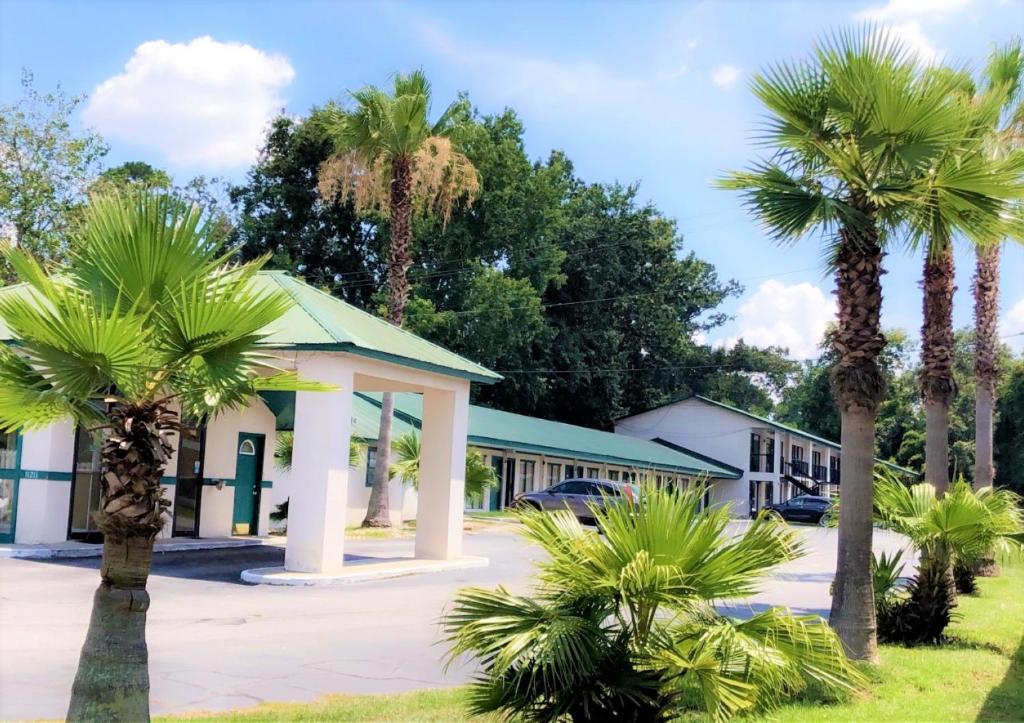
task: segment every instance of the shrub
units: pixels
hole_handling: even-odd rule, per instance
[[[731,532],[726,508],[701,509],[703,486],[686,490],[646,488],[637,502],[624,501],[591,510],[602,535],[583,527],[570,512],[518,511],[525,537],[545,549],[546,559],[537,563],[537,584],[532,595],[517,595],[503,588],[461,590],[444,622],[451,658],[470,653],[482,666],[473,688],[472,707],[474,713],[496,712],[532,721],[575,720],[655,721],[672,718],[688,707],[701,707],[715,720],[770,707],[813,684],[827,696],[840,696],[859,687],[863,679],[846,658],[838,638],[819,616],[793,616],[786,609],[772,608],[742,621],[719,613],[713,603],[746,599],[773,568],[802,554],[794,533],[774,516],[761,515],[738,537]]]

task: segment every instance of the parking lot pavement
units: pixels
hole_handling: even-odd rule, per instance
[[[251,706],[263,701],[309,700],[331,692],[375,693],[454,685],[467,681],[473,669],[464,664],[442,671],[445,646],[440,642],[439,617],[457,589],[469,585],[527,590],[534,560],[542,553],[513,534],[488,532],[465,537],[465,553],[490,558],[490,567],[428,574],[332,587],[308,588],[253,586],[239,582],[241,569],[282,564],[283,549],[270,547],[158,553],[149,585],[152,602],[147,622],[153,713],[220,710]],[[63,717],[89,616],[93,589],[97,583],[98,559],[43,561],[0,559],[0,720]],[[786,605],[798,610],[827,613],[829,585],[835,565],[835,531],[818,528],[799,528],[809,555],[785,566],[748,605],[732,608],[738,615],[770,605]],[[412,555],[413,540],[354,540],[347,543],[348,554],[387,557]],[[876,533],[876,547],[890,550],[900,542],[888,533]]]

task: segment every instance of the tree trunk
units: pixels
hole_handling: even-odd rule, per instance
[[[144,629],[150,600],[146,589],[155,538],[162,528],[169,501],[164,499],[159,479],[173,450],[168,438],[178,427],[176,415],[158,402],[140,407],[117,405],[108,414],[107,436],[102,445],[101,508],[94,517],[104,536],[101,582],[95,593],[90,623],[72,690],[67,719],[71,721],[149,721],[148,656]]]
[[[885,380],[876,361],[886,342],[880,328],[882,262],[883,256],[874,226],[841,229],[842,242],[835,259],[838,324],[832,339],[837,359],[830,378],[841,417],[841,455],[840,516],[837,565],[830,619],[850,658],[877,662],[876,628],[873,585],[870,567],[873,527],[873,469],[875,421],[879,404],[885,393]],[[875,211],[862,200],[852,199],[870,219]]]
[[[995,392],[998,355],[998,296],[1000,245],[996,243],[978,250],[976,272],[974,281],[975,325],[976,439],[974,478],[975,487],[990,486],[994,485],[993,430],[993,417],[996,397]]]
[[[391,456],[382,452],[386,449],[390,451],[392,442],[394,395],[386,392],[382,396],[381,418],[379,427],[377,453],[371,492],[366,515],[362,523],[362,527],[374,527],[378,528],[391,526],[388,486],[390,479],[389,465]]]
[[[149,598],[146,588],[153,548],[153,538],[132,538],[120,543],[105,540],[100,584],[94,595],[92,612],[86,639],[82,649],[67,717],[68,721],[149,721],[149,697],[148,657],[145,629]]]
[[[873,500],[871,480],[874,463],[874,436],[875,412],[860,406],[841,412],[841,495],[838,541],[837,572],[834,584],[830,622],[842,641],[849,657],[877,663],[876,625],[873,582],[870,570],[873,532]]]
[[[922,397],[926,412],[925,480],[935,486],[937,496],[942,497],[949,485],[949,411],[956,394],[956,386],[953,375],[954,354],[955,350],[952,312],[955,289],[953,249],[950,243],[937,251],[928,250],[925,255],[922,284],[923,290],[923,313],[920,381]]]
[[[388,272],[388,320],[395,325],[401,327],[404,319],[404,310],[410,291],[407,275],[411,266],[413,165],[410,157],[395,157],[392,162],[392,180],[390,192],[390,250]],[[376,464],[372,489],[366,516],[363,522],[363,527],[391,527],[388,490],[392,435],[393,393],[385,392],[382,397],[382,411],[377,443]]]

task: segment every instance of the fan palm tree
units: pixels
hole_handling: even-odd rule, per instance
[[[998,353],[998,293],[1001,238],[995,237],[978,247],[974,285],[976,412],[974,485],[981,487],[994,485],[993,429]],[[994,49],[983,76],[982,97],[995,96],[1001,111],[986,136],[987,149],[997,160],[1013,153],[1020,154],[1024,145],[1024,50],[1018,38],[1001,48]]]
[[[760,515],[739,537],[732,531],[727,506],[702,510],[703,484],[683,490],[645,486],[637,501],[595,506],[592,511],[601,534],[582,526],[570,511],[519,510],[525,537],[547,553],[538,565],[537,585],[532,596],[478,588],[461,589],[443,622],[453,659],[467,653],[478,659],[482,669],[470,696],[474,713],[502,712],[506,717],[533,721],[588,720],[658,721],[672,719],[688,707],[703,708],[714,721],[773,706],[813,681],[827,694],[842,695],[863,683],[835,634],[819,616],[794,616],[777,607],[738,621],[719,612],[721,604],[748,598],[775,567],[802,554],[795,534],[774,515]]]
[[[170,195],[138,193],[93,197],[70,245],[70,259],[59,275],[48,275],[27,252],[7,247],[3,254],[24,282],[22,289],[0,294],[0,315],[16,342],[12,347],[0,346],[0,429],[7,431],[41,428],[66,418],[102,434],[101,503],[94,517],[104,537],[100,584],[94,596],[92,615],[70,701],[68,720],[148,720],[148,678],[145,622],[149,599],[146,588],[155,537],[165,524],[166,501],[159,482],[171,454],[180,416],[206,420],[220,411],[248,404],[260,390],[321,389],[317,384],[299,382],[294,373],[279,371],[261,347],[265,329],[279,319],[293,302],[284,294],[262,290],[253,280],[263,260],[237,266],[211,237],[203,212]]]
[[[956,587],[950,570],[956,562],[969,567],[988,552],[1020,549],[1024,540],[1024,517],[1021,510],[1021,499],[1009,490],[984,487],[974,491],[963,480],[950,487],[940,499],[933,484],[925,483],[907,486],[893,473],[880,467],[875,480],[875,518],[879,525],[905,535],[918,551],[920,562],[905,599],[895,603],[889,599],[885,639],[911,644],[935,642],[941,639],[956,604]]]
[[[839,525],[838,562],[830,620],[853,658],[877,659],[871,567],[872,515],[872,478],[875,420],[886,384],[877,360],[886,342],[880,327],[884,252],[893,232],[905,223],[908,211],[923,202],[927,190],[921,180],[949,146],[964,135],[963,112],[951,94],[956,84],[944,74],[923,78],[916,57],[891,34],[869,27],[857,32],[842,31],[818,44],[810,60],[779,64],[754,77],[753,91],[770,112],[764,139],[774,154],[746,172],[736,173],[721,183],[724,187],[741,190],[750,209],[779,243],[791,243],[815,231],[824,239],[826,256],[835,278],[838,314],[832,341],[836,360],[832,372],[832,388],[841,416],[843,502]]]
[[[402,479],[417,490],[419,484],[421,449],[420,435],[413,430],[393,440],[392,449],[398,459],[390,465],[390,476]],[[466,454],[465,475],[465,493],[471,500],[480,501],[488,488],[496,486],[499,480],[493,468],[487,464],[482,454],[472,449],[468,449]]]
[[[924,246],[922,343],[921,347],[920,384],[926,418],[925,477],[941,496],[949,486],[949,423],[950,407],[956,394],[953,370],[955,348],[953,322],[954,270],[953,237],[963,237],[981,250],[992,245],[992,238],[1022,235],[1020,220],[1014,223],[1013,202],[1024,195],[1024,161],[1020,156],[991,154],[987,132],[996,124],[1002,105],[1002,90],[973,99],[973,85],[968,75],[944,70],[968,92],[956,92],[964,107],[965,131],[963,139],[949,147],[922,179],[922,187],[927,191],[923,204],[910,207],[909,220],[911,246]]]
[[[448,106],[435,122],[430,122],[431,87],[423,72],[418,70],[408,74],[395,74],[391,93],[371,85],[350,94],[355,106],[350,110],[331,104],[317,113],[314,121],[323,125],[335,143],[336,154],[321,167],[319,187],[323,198],[351,200],[359,210],[387,210],[390,236],[387,315],[390,322],[401,327],[410,290],[407,274],[412,264],[412,221],[414,213],[438,213],[446,224],[459,198],[471,202],[480,188],[474,165],[457,148],[458,135],[469,121],[469,104],[463,97]],[[378,439],[378,458],[364,526],[389,527],[388,476],[394,405],[393,393],[385,392],[382,399],[382,411]]]

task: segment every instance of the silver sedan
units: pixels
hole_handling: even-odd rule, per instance
[[[639,487],[635,484],[590,478],[565,480],[547,489],[520,494],[515,499],[515,506],[528,507],[548,511],[568,509],[583,523],[594,523],[594,508],[602,509],[606,504],[615,504],[623,500],[632,501],[639,499]]]

